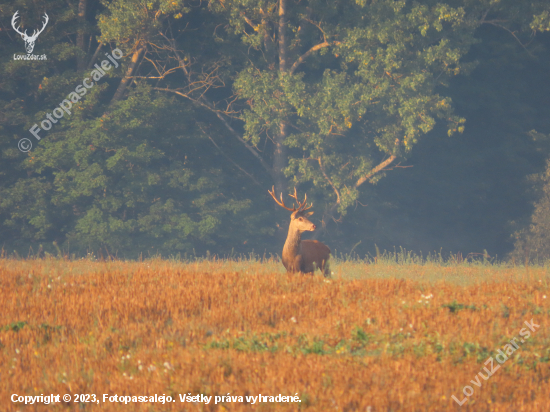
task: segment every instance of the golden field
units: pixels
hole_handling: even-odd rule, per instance
[[[187,263],[157,259],[141,262],[47,259],[0,259],[0,411],[8,411],[342,411],[550,411],[550,278],[547,267],[512,267],[466,263],[438,264],[341,262],[333,265],[334,277],[287,275],[279,262],[205,260]],[[518,338],[530,320],[539,326],[510,355],[487,380],[479,377],[489,358],[493,357],[513,338]],[[12,396],[58,395],[95,394],[97,402],[66,402],[27,405],[10,401]],[[103,394],[123,396],[171,396],[176,402],[103,402]],[[302,402],[246,402],[246,396],[294,396]],[[180,395],[212,396],[210,402],[180,402]],[[215,403],[215,396],[229,396],[234,400]],[[474,391],[467,398],[462,391],[466,385]],[[466,399],[461,407],[451,398]]]

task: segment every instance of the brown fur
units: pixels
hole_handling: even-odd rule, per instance
[[[294,212],[291,216],[291,220],[287,237],[283,250],[282,257],[283,263],[288,272],[293,273],[299,272],[313,275],[315,269],[320,269],[325,277],[330,277],[330,270],[328,262],[331,251],[327,246],[320,242],[315,240],[301,240],[301,236],[304,231],[313,231],[317,228],[307,217],[313,213]]]

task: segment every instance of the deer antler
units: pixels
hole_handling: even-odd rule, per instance
[[[290,194],[288,195],[291,197],[295,200],[298,206],[298,211],[305,211],[309,209],[314,205],[312,204],[311,203],[309,207],[305,207],[307,202],[307,193],[305,194],[304,201],[302,202],[299,201],[297,197],[297,192],[295,187],[294,190],[294,195]]]
[[[12,19],[12,26],[16,32],[22,36],[26,35],[26,30],[25,33],[19,31],[20,26],[19,25],[16,29],[16,22],[18,17],[18,11],[16,11],[13,16]]]
[[[274,186],[273,185],[272,190],[268,190],[268,192],[272,197],[278,205],[289,211],[294,212],[298,211],[300,212],[305,211],[311,208],[314,205],[312,204],[308,207],[306,207],[307,198],[307,194],[306,194],[303,202],[300,202],[297,197],[297,192],[295,187],[294,190],[294,194],[289,194],[289,196],[295,199],[298,208],[295,206],[291,209],[284,204],[282,192],[280,196],[280,201],[276,198],[274,190]]]
[[[280,198],[280,202],[276,197],[274,191],[274,187],[273,185],[272,190],[268,190],[268,192],[279,206],[283,207],[285,209],[293,212],[297,210],[296,209],[294,206],[292,209],[288,207],[284,204],[282,193],[281,192]]]

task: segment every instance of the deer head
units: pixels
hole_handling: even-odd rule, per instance
[[[274,192],[274,187],[268,192],[278,205],[291,212],[291,220],[290,225],[291,229],[294,229],[301,233],[305,231],[313,231],[316,229],[316,225],[314,224],[307,218],[315,212],[305,212],[313,207],[313,203],[307,206],[307,193],[305,196],[303,202],[300,202],[297,197],[297,192],[295,187],[294,190],[294,194],[289,194],[289,196],[295,200],[296,204],[293,208],[288,207],[285,205],[281,192],[280,200],[277,199]]]
[[[26,29],[24,33],[20,31],[20,26],[16,28],[16,22],[18,17],[18,11],[16,11],[12,18],[12,26],[15,31],[20,34],[23,39],[25,43],[25,47],[28,54],[32,54],[35,44],[37,38],[45,28],[49,20],[48,14],[44,13],[45,22],[44,20],[43,27],[39,30],[34,30],[33,34],[29,37],[26,33]]]

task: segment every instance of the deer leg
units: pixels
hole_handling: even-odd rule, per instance
[[[325,278],[331,278],[331,273],[330,266],[328,261],[323,261],[323,266],[322,270]]]
[[[302,263],[302,257],[301,255],[297,255],[294,260],[294,265],[293,272],[303,272]]]

